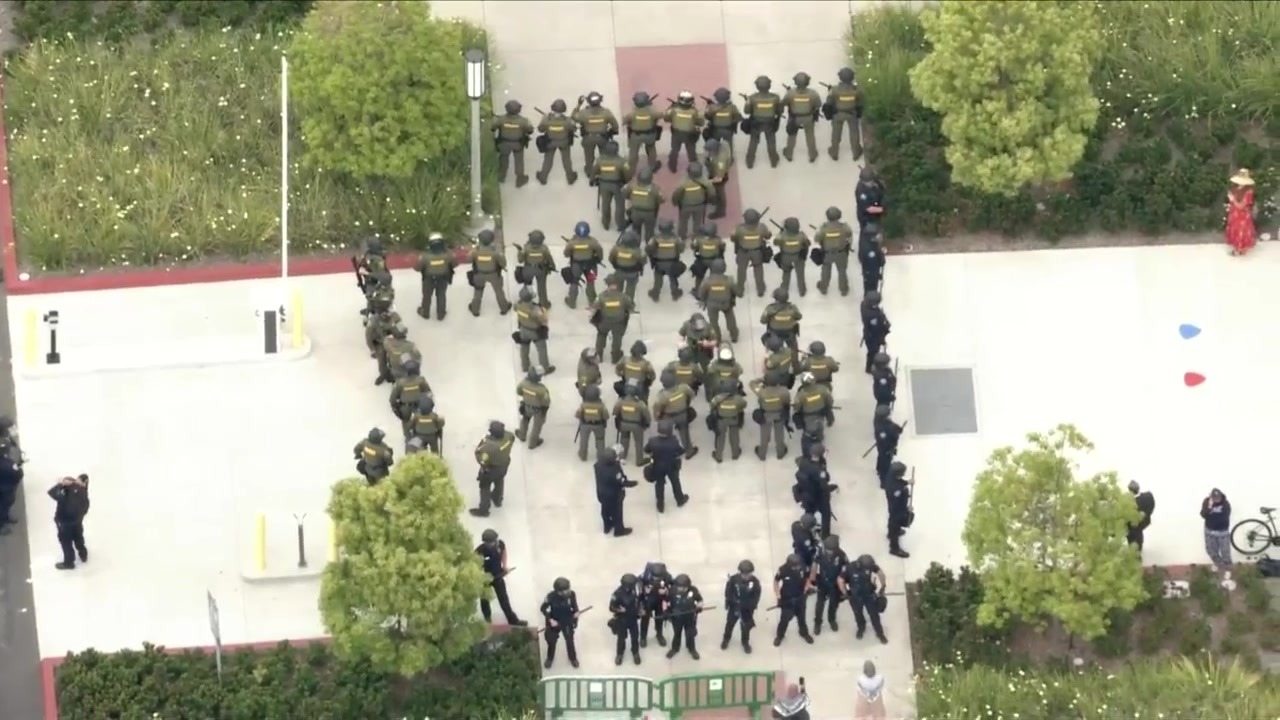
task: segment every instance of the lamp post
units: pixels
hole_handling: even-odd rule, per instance
[[[481,158],[481,100],[486,90],[486,77],[485,72],[486,56],[483,50],[473,48],[466,51],[464,56],[466,73],[466,91],[471,104],[471,208],[470,217],[472,227],[477,230],[485,224],[482,207]]]

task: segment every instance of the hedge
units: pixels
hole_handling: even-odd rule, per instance
[[[109,655],[91,651],[70,654],[56,672],[58,710],[61,720],[141,719],[260,720],[264,718],[306,718],[310,720],[372,720],[397,718],[490,719],[524,718],[537,711],[540,674],[536,641],[530,632],[512,631],[481,645],[471,654],[414,679],[396,678],[372,671],[366,664],[338,660],[323,642],[297,647],[284,643],[269,651],[240,650],[225,653],[223,675],[219,681],[213,653],[198,651],[168,653],[162,648],[148,645],[142,650]]]
[[[218,31],[179,29],[117,45],[101,40],[71,38],[33,45],[8,64],[4,93],[16,233],[22,269],[51,272],[123,266],[168,265],[220,259],[253,259],[277,254],[280,162],[279,73],[281,50],[290,39],[290,26],[265,32],[258,26]],[[407,180],[356,181],[294,161],[291,176],[290,243],[295,254],[332,252],[371,234],[383,235],[390,245],[422,246],[430,230],[455,235],[466,225],[469,208],[469,149],[463,146]],[[497,189],[491,145],[486,144],[486,209],[496,208]],[[481,29],[466,25],[465,47],[486,45]],[[291,131],[293,159],[301,160],[305,148],[296,125]],[[465,101],[457,112],[468,113]]]
[[[1215,0],[1191,3],[1097,3],[1106,33],[1105,53],[1092,82],[1104,108],[1072,180],[1059,187],[1032,188],[1012,198],[982,195],[950,184],[940,118],[913,97],[907,72],[929,51],[917,12],[892,6],[858,14],[852,20],[848,48],[865,95],[868,156],[887,184],[894,209],[885,219],[889,236],[923,238],[990,231],[1010,236],[1032,235],[1051,240],[1093,231],[1159,233],[1221,231],[1227,179],[1235,167],[1250,167],[1256,177],[1260,229],[1277,218],[1276,195],[1280,180],[1280,66],[1273,39],[1280,36],[1280,4]]]

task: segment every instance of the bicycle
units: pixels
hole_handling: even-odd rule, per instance
[[[1231,531],[1231,543],[1235,550],[1246,556],[1260,555],[1272,546],[1280,547],[1280,531],[1278,531],[1274,515],[1276,508],[1261,507],[1260,512],[1266,517],[1266,521],[1256,518],[1246,519],[1236,524]]]

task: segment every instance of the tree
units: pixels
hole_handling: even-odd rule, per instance
[[[290,93],[301,119],[307,161],[323,169],[347,173],[357,178],[412,176],[419,166],[469,143],[469,103],[466,94],[463,54],[468,47],[483,46],[483,33],[468,24],[432,18],[429,2],[358,2],[330,1],[317,3],[290,44]]]
[[[1136,505],[1113,472],[1100,473],[1079,481],[1075,476],[1078,465],[1072,458],[1094,447],[1073,425],[1059,425],[1047,434],[1034,433],[1027,435],[1028,446],[1016,452],[1011,446],[995,450],[988,460],[988,466],[977,477],[963,536],[970,564],[981,573],[985,593],[978,614],[979,624],[1001,627],[1012,617],[1043,624],[1050,619],[1058,620],[1068,632],[1091,640],[1107,630],[1109,612],[1114,609],[1130,610],[1146,598],[1139,554],[1126,543],[1126,528],[1141,517]]]
[[[476,603],[489,591],[489,580],[473,551],[472,538],[457,518],[464,505],[444,461],[434,454],[422,453],[400,459],[389,476],[374,487],[355,477],[335,484],[328,509],[337,533],[338,557],[323,571],[320,600],[321,617],[339,655],[350,658],[366,658],[379,670],[410,676],[464,655],[488,635],[487,626],[476,617]]]
[[[943,115],[942,129],[949,142],[946,152],[954,183],[990,193],[1012,195],[1026,186],[1068,179],[1084,152],[1088,135],[1097,122],[1100,105],[1090,86],[1090,78],[1101,55],[1102,37],[1092,2],[1011,0],[999,2],[949,1],[921,16],[932,51],[910,71],[911,88],[921,103]]]

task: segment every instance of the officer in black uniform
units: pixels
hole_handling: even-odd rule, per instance
[[[560,577],[553,582],[553,591],[548,593],[541,606],[540,610],[546,621],[544,634],[547,648],[544,668],[549,669],[553,664],[558,640],[563,636],[569,661],[572,667],[579,668],[579,663],[574,639],[579,613],[579,607],[576,595],[572,589],[568,578]]]
[[[891,325],[880,305],[881,295],[878,291],[866,292],[860,307],[860,312],[863,328],[863,345],[866,351],[865,370],[869,375],[872,371],[874,356],[883,350],[886,343],[887,337],[891,330]]]
[[[856,203],[856,215],[861,228],[873,221],[883,222],[885,207],[885,186],[876,173],[870,166],[864,165],[860,172],[858,182],[855,189]]]
[[[892,407],[896,401],[897,377],[891,365],[891,358],[886,352],[878,352],[873,359],[872,380],[874,398],[877,406],[882,405]]]
[[[689,497],[683,492],[680,475],[685,450],[674,432],[674,424],[669,420],[663,420],[658,423],[658,434],[647,441],[644,450],[648,461],[644,470],[646,480],[654,484],[657,512],[665,512],[666,484],[670,482],[674,498],[678,507],[682,507],[689,501]]]
[[[805,567],[810,567],[815,560],[822,539],[816,518],[812,514],[806,513],[798,520],[793,522],[791,526],[791,537],[794,554],[800,557]]]
[[[826,465],[824,445],[818,441],[810,444],[808,455],[797,460],[796,485],[796,498],[807,515],[821,515],[821,535],[826,538],[831,532],[832,512],[830,498],[836,487],[830,480]]]
[[[674,581],[663,562],[652,562],[647,564],[640,578],[639,590],[642,601],[642,609],[640,623],[640,647],[646,647],[650,622],[654,624],[656,640],[659,645],[665,647],[667,643],[663,631],[665,621],[664,617],[669,599],[670,589]]]
[[[811,645],[814,641],[809,631],[805,610],[809,588],[809,572],[799,554],[791,554],[784,565],[780,566],[774,578],[774,591],[780,615],[773,646],[780,646],[793,619],[796,621],[801,637]]]
[[[864,225],[859,233],[858,256],[864,288],[864,294],[879,290],[883,281],[886,262],[886,257],[882,241],[882,230],[877,222],[871,221]]]
[[[750,640],[750,634],[755,625],[754,613],[758,606],[762,592],[761,584],[754,574],[754,564],[749,560],[742,560],[738,566],[738,574],[729,576],[725,586],[726,622],[720,649],[725,650],[729,646],[735,625],[740,626],[740,635],[743,651],[749,655],[752,651]]]
[[[816,595],[813,634],[820,635],[823,624],[823,609],[826,608],[826,619],[832,631],[838,631],[837,612],[843,598],[838,586],[839,579],[849,561],[847,555],[840,549],[838,536],[832,535],[825,538],[822,543],[822,548],[812,566],[810,577],[810,585],[816,588]]]
[[[888,515],[887,535],[891,554],[901,558],[911,557],[900,545],[900,538],[913,521],[911,505],[911,495],[915,479],[906,479],[906,465],[895,460],[890,467],[885,487]]]
[[[603,450],[594,467],[597,497],[601,507],[601,515],[605,534],[612,534],[616,537],[625,537],[634,531],[626,526],[623,519],[623,508],[626,488],[634,487],[637,483],[628,479],[618,458],[617,452],[612,446]]]
[[[683,643],[694,660],[701,659],[696,645],[697,627],[697,619],[703,605],[703,599],[698,588],[692,584],[688,575],[680,574],[675,578],[671,591],[668,615],[672,626],[672,643],[666,655],[669,659],[675,657],[679,652]]]
[[[621,577],[619,586],[610,598],[609,609],[612,615],[608,625],[616,637],[616,646],[615,665],[622,665],[628,637],[629,638],[632,658],[636,665],[642,664],[639,652],[639,621],[641,610],[641,600],[638,579],[634,574],[628,573]]]
[[[886,488],[887,482],[886,477],[897,451],[899,440],[904,428],[892,420],[890,406],[881,404],[876,406],[873,424],[875,446],[877,453],[876,470],[882,489]]]
[[[882,600],[885,586],[885,575],[870,555],[863,555],[846,565],[839,582],[839,589],[842,595],[848,597],[853,610],[857,629],[856,638],[860,639],[864,636],[868,617],[878,639],[884,644],[888,643],[880,620],[880,604]]]
[[[509,625],[523,627],[528,625],[527,621],[521,620],[511,606],[505,582],[505,577],[508,571],[507,552],[505,543],[494,529],[485,529],[481,537],[482,542],[475,548],[475,552],[482,560],[483,569],[493,578],[491,582],[496,599]],[[491,622],[492,614],[491,602],[483,597],[480,601],[481,613],[486,622]]]

